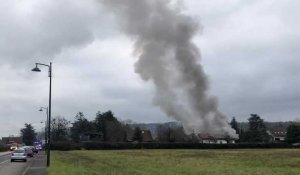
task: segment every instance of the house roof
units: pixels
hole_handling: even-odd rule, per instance
[[[153,141],[153,140],[150,130],[141,130],[142,135],[143,139],[143,141],[147,141],[145,142],[149,141]]]
[[[205,133],[203,133],[205,134],[201,133],[199,134],[198,135],[199,139],[204,140],[236,140],[233,138],[231,138],[227,136],[221,135],[217,135],[213,136],[209,134]]]
[[[270,132],[272,136],[277,137],[286,137],[287,132],[284,130],[271,130],[273,131],[268,131]]]
[[[4,144],[7,144],[12,141],[17,143],[20,144],[22,143],[22,137],[2,137],[2,140]]]

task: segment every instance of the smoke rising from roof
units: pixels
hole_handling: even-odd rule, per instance
[[[139,58],[135,65],[135,72],[139,74],[143,80],[153,82],[156,88],[156,94],[154,100],[155,105],[157,105],[169,116],[179,121],[181,121],[187,132],[206,133],[213,135],[223,135],[227,134],[233,137],[237,137],[234,130],[229,126],[226,118],[218,109],[218,102],[215,97],[208,95],[209,83],[206,75],[203,70],[202,65],[198,63],[200,56],[199,50],[192,41],[194,35],[196,34],[200,27],[191,17],[186,15],[176,6],[169,0],[101,0],[104,6],[110,11],[114,12],[122,30],[135,41],[135,53]]]

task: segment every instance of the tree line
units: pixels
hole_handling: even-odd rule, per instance
[[[246,129],[241,128],[241,127],[234,117],[232,119],[230,123],[231,126],[236,132],[239,136],[238,142],[257,143],[263,143],[272,142],[272,136],[268,133],[266,125],[263,119],[257,114],[250,114],[250,118],[248,118],[248,128]],[[288,125],[286,129],[286,133],[285,142],[292,143],[300,143],[300,124],[295,122]]]
[[[143,142],[145,139],[144,131],[138,126],[133,127],[126,123],[120,121],[114,116],[113,112],[109,110],[110,111],[102,112],[98,111],[95,116],[94,120],[88,120],[82,112],[78,112],[74,118],[73,122],[69,121],[63,117],[56,117],[51,120],[51,142],[70,141],[74,142],[89,141],[118,142],[131,142],[129,141]],[[258,114],[252,114],[248,120],[248,128],[246,129],[241,128],[239,123],[236,120],[234,116],[230,123],[229,123],[239,136],[237,142],[258,143],[264,143],[271,142],[270,133],[269,135],[264,121]],[[187,134],[182,126],[174,127],[167,126],[162,124],[156,130],[155,141],[160,142],[198,142],[202,139],[195,133]],[[31,145],[37,138],[37,134],[32,125],[26,123],[24,128],[20,130],[23,141],[26,145]],[[292,143],[300,142],[300,125],[296,124],[291,124],[287,129],[286,141]],[[227,136],[223,137],[227,139]]]

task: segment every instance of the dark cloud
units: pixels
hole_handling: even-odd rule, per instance
[[[92,42],[97,37],[107,37],[113,30],[107,30],[105,26],[108,21],[105,16],[101,15],[93,0],[83,1],[78,1],[74,2],[69,0],[64,0],[56,2],[44,0],[40,1],[32,0],[27,2],[11,1],[1,2],[0,10],[2,14],[0,18],[0,31],[1,35],[0,46],[0,58],[4,64],[4,62],[21,64],[38,60],[40,61],[44,60],[46,61],[53,60],[54,57],[65,49],[71,47],[77,47],[84,46]]]

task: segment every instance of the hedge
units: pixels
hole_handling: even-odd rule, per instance
[[[192,143],[170,143],[148,142],[141,143],[129,142],[85,142],[81,143],[65,142],[56,142],[51,145],[51,150],[64,150],[62,151],[70,150],[78,150],[82,149],[89,150],[107,150],[130,149],[244,149],[248,148],[252,149],[259,148],[300,148],[299,144],[297,146],[286,143],[248,143],[226,144],[214,144]]]
[[[8,151],[10,147],[6,145],[0,145],[0,152],[7,151]]]
[[[82,145],[79,143],[75,143],[67,141],[62,141],[64,142],[57,142],[51,143],[51,150],[58,150],[65,151],[74,150],[78,150],[82,149]]]

